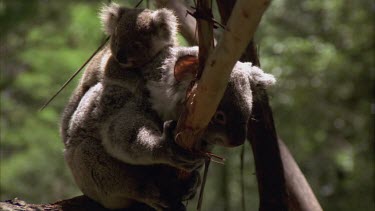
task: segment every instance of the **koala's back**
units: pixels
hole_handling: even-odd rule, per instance
[[[141,92],[146,89],[142,87],[142,78],[138,70],[129,68],[124,68],[116,62],[110,51],[109,44],[100,51],[93,58],[89,63],[86,68],[83,74],[77,87],[74,91],[70,99],[63,112],[62,116],[60,132],[65,144],[69,136],[68,131],[72,120],[72,116],[85,95],[91,88],[99,84],[116,85],[120,87],[123,87],[129,91],[136,93],[136,90],[142,90]]]
[[[103,67],[108,60],[110,56],[110,51],[108,45],[96,54],[88,64],[82,76],[78,85],[71,96],[67,105],[66,105],[62,114],[60,132],[65,144],[67,137],[66,131],[68,130],[70,121],[73,114],[76,109],[82,98],[89,89],[94,86],[102,80],[104,75],[104,69]]]
[[[80,79],[79,86],[80,86],[86,91],[91,87],[93,86],[102,80],[104,75],[105,68],[104,68],[111,56],[111,53],[108,45],[105,45],[103,49],[96,54],[88,64],[86,69],[82,76],[81,81]]]
[[[149,110],[150,106],[143,96],[148,94],[141,88],[133,92],[125,87],[110,83],[108,84],[104,81],[98,83],[87,91],[78,104],[76,111],[72,115],[68,131],[68,138],[66,143],[65,158],[68,164],[71,169],[76,182],[84,194],[99,202],[108,208],[117,208],[128,207],[133,203],[132,198],[142,203],[142,200],[159,199],[159,194],[172,201],[179,200],[185,189],[190,185],[183,181],[178,180],[175,169],[165,165],[133,165],[120,161],[109,154],[104,147],[103,144],[106,134],[113,134],[105,130],[111,130],[110,122],[115,118],[119,118],[124,119],[122,128],[127,128],[129,131],[122,134],[123,141],[129,140],[133,140],[134,131],[139,129],[126,122],[136,122],[131,118],[138,118],[153,119],[157,123],[159,122],[158,117]],[[143,201],[147,204],[157,204],[161,202]]]

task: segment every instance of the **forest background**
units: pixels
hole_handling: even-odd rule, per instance
[[[262,69],[275,75],[279,82],[268,91],[278,134],[286,143],[312,187],[324,210],[375,210],[374,181],[374,122],[375,106],[374,101],[375,59],[375,2],[370,0],[332,0],[328,1],[306,0],[279,0],[272,3],[266,12],[256,34],[255,39],[258,45]],[[47,203],[75,196],[80,194],[63,159],[63,148],[58,129],[62,110],[79,79],[78,77],[42,112],[37,112],[40,107],[89,56],[104,39],[97,13],[104,1],[83,0],[79,1],[23,0],[0,0],[0,110],[0,201],[17,197],[32,203]],[[240,155],[241,148],[225,149],[217,147],[216,153],[227,158],[226,165],[211,165],[205,197],[203,210],[241,210]],[[245,144],[245,185],[247,210],[257,210],[258,196],[254,165],[250,145]],[[133,7],[139,1],[121,0],[121,4]],[[179,37],[180,45],[188,45],[183,38]],[[189,5],[194,6],[193,1],[186,1]],[[214,6],[215,16],[220,19]],[[146,1],[140,6],[146,7]],[[190,203],[191,209],[196,203]]]

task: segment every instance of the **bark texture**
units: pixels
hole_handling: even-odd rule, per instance
[[[244,51],[249,42],[252,38],[257,27],[264,12],[268,6],[269,0],[258,0],[254,1],[242,0],[238,0],[235,5],[231,16],[228,21],[226,29],[223,33],[222,37],[218,44],[209,56],[206,62],[202,76],[197,82],[193,88],[186,103],[186,108],[181,117],[179,123],[179,135],[176,141],[182,146],[187,149],[194,149],[200,137],[214,114],[226,88],[232,68]],[[241,23],[249,23],[244,25]]]
[[[49,204],[29,204],[24,201],[20,200],[16,198],[12,200],[8,200],[4,202],[0,202],[0,211],[33,211],[37,210],[60,211],[109,211],[109,209],[104,208],[99,204],[94,201],[83,195],[79,196],[73,198],[64,200]],[[145,205],[138,205],[130,208],[124,209],[119,209],[116,211],[153,211],[155,210]]]

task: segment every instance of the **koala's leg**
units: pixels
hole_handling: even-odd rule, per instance
[[[67,143],[68,137],[67,131],[69,130],[69,125],[72,117],[79,104],[80,101],[86,90],[83,90],[82,87],[78,87],[74,92],[74,93],[69,100],[69,102],[64,109],[63,114],[62,112],[61,124],[60,133],[63,140],[64,145],[68,144]]]
[[[77,145],[73,148],[66,148],[64,155],[66,160],[70,168],[76,183],[80,189],[85,195],[103,205],[104,207],[113,209],[118,208],[126,208],[133,204],[134,202],[131,190],[134,183],[126,177],[123,176],[123,173],[119,166],[119,161],[112,158],[107,154],[101,145],[99,140],[92,138],[88,138],[81,141],[79,145]],[[115,187],[118,182],[122,188],[121,198],[118,197],[119,194]]]
[[[144,166],[129,165],[118,160],[108,155],[98,140],[92,139],[86,139],[73,149],[67,149],[65,152],[65,158],[72,172],[78,186],[85,195],[103,205],[104,207],[112,209],[125,208],[135,206],[139,203],[143,203],[157,210],[165,210],[178,207],[182,200],[182,196],[177,195],[182,191],[178,190],[183,186],[178,181],[175,173],[175,169],[165,166],[158,165]]]

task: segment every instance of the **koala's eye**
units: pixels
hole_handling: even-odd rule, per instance
[[[214,116],[214,119],[215,123],[222,124],[220,125],[225,125],[226,123],[226,116],[224,112],[219,110],[219,111],[216,112]]]

